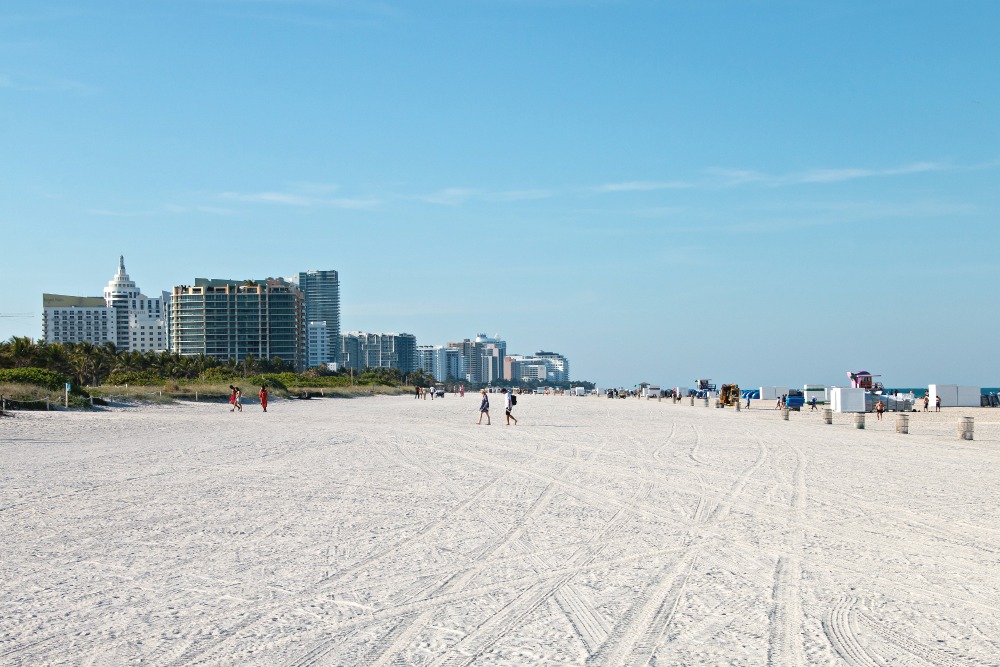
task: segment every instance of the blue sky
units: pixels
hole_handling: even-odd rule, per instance
[[[691,384],[696,377],[752,384],[844,383],[846,370],[868,369],[897,387],[943,382],[1000,386],[997,354],[1000,218],[1000,2],[689,0],[449,0],[358,2],[347,0],[176,0],[61,2],[5,0],[0,15],[0,313],[33,313],[33,318],[0,318],[0,337],[41,334],[41,292],[99,295],[123,253],[130,273],[148,295],[200,277],[273,277],[313,268],[341,271],[344,329],[413,332],[423,345],[500,332],[514,354],[553,349],[570,357],[573,376],[605,384]]]

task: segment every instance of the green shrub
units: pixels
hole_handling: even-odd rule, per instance
[[[113,371],[105,381],[105,384],[115,385],[156,386],[164,384],[164,379],[151,371]]]
[[[63,390],[66,380],[65,376],[47,369],[32,367],[24,368],[0,369],[0,382],[19,384],[29,384],[44,387],[52,391]]]

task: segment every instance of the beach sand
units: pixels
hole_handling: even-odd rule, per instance
[[[399,397],[273,402],[266,415],[253,403],[235,415],[223,404],[189,403],[87,412],[22,413],[0,424],[0,664],[299,665],[998,665],[1000,656],[1000,409],[959,409],[910,414],[910,435],[896,435],[894,414],[857,431],[846,414],[825,425],[817,412],[793,413],[786,423],[767,401],[741,413],[661,400],[524,396],[515,407],[520,425],[505,427],[500,396],[493,396],[493,426],[476,426],[478,394],[428,401]],[[960,441],[954,435],[959,416],[975,416],[975,441]]]

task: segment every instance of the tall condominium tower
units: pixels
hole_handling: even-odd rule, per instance
[[[182,285],[173,288],[170,311],[171,351],[183,355],[204,354],[215,359],[240,361],[249,355],[268,359],[279,358],[297,370],[304,368],[306,330],[303,315],[303,299],[298,287],[282,279],[244,281],[196,279],[194,286]]]
[[[338,272],[334,270],[311,270],[298,273],[298,283],[304,299],[306,323],[325,322],[327,339],[326,354],[307,348],[307,356],[311,366],[315,360],[320,364],[340,361],[341,334],[340,319],[340,289]]]

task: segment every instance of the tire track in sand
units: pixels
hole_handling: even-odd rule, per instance
[[[886,664],[879,658],[868,651],[857,638],[858,632],[857,619],[854,609],[857,603],[857,599],[852,597],[843,597],[827,613],[823,618],[822,625],[824,632],[835,651],[842,658],[852,667],[882,667]]]

